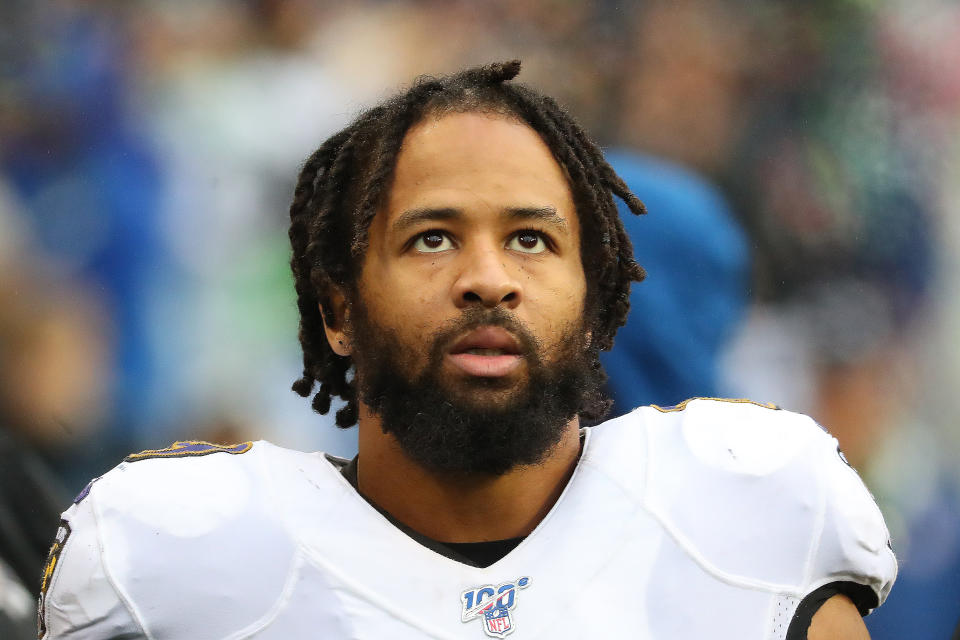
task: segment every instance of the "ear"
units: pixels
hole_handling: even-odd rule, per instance
[[[349,304],[343,291],[338,287],[332,286],[328,295],[329,309],[321,304],[320,311],[324,320],[324,329],[328,343],[333,351],[338,355],[345,357],[351,355],[352,349],[349,339]]]

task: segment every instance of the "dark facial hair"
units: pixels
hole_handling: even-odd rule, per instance
[[[464,313],[416,345],[404,344],[392,330],[376,325],[362,304],[353,304],[351,340],[360,399],[381,419],[383,431],[393,435],[408,457],[427,469],[438,473],[500,475],[518,466],[538,464],[558,444],[567,424],[577,414],[585,399],[599,394],[605,377],[593,352],[587,348],[586,331],[582,325],[568,327],[560,341],[559,353],[543,354],[541,344],[508,312],[501,308],[468,307]],[[454,381],[442,379],[442,359],[456,339],[480,326],[498,326],[510,331],[519,343],[528,371],[527,379],[519,383],[510,380],[473,376]],[[420,354],[429,349],[426,366],[418,376],[411,373],[419,367]],[[493,396],[501,398],[495,402],[482,400]],[[549,356],[550,364],[544,363],[544,356]]]

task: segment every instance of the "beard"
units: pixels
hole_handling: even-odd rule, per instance
[[[360,302],[353,306],[351,339],[359,398],[380,418],[383,432],[393,436],[407,456],[427,470],[445,474],[475,474],[499,476],[519,466],[534,465],[542,461],[559,442],[569,422],[589,401],[601,396],[605,376],[582,322],[564,329],[553,354],[544,354],[541,344],[508,310],[471,307],[423,341],[429,345],[429,355],[421,373],[414,375],[423,352],[422,345],[405,344],[393,330],[376,325]],[[517,340],[527,368],[526,380],[473,376],[443,376],[442,369],[444,356],[457,338],[480,326],[497,326],[511,332]]]

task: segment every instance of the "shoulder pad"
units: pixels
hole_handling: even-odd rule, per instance
[[[708,571],[725,581],[801,596],[829,581],[847,580],[870,586],[882,603],[896,573],[896,564],[888,545],[889,534],[876,504],[855,471],[841,458],[836,440],[809,417],[742,400],[727,401],[700,398],[672,407],[645,407],[634,412],[645,426],[648,438],[645,503],[677,542]]]
[[[219,523],[244,511],[255,496],[261,471],[254,443],[244,443],[237,445],[220,445],[199,441],[181,441],[164,449],[148,450],[127,456],[122,463],[96,481],[91,489],[96,492],[99,508],[108,522],[118,519],[124,521],[135,520],[175,535],[192,536],[216,527]],[[249,453],[243,457],[235,454]]]
[[[82,504],[91,503],[100,528],[103,561],[120,594],[151,637],[195,637],[195,629],[204,629],[204,638],[224,637],[264,616],[282,591],[297,551],[274,509],[275,488],[264,457],[277,448],[264,442],[225,446],[199,442],[187,442],[134,455],[94,482]],[[213,602],[221,603],[216,616],[206,609]]]
[[[762,476],[772,473],[803,451],[813,438],[825,436],[825,431],[808,417],[783,410],[773,404],[761,404],[748,400],[734,399],[695,398],[671,407],[649,406],[642,409],[661,430],[674,431],[685,449],[700,463],[714,469],[735,473]]]
[[[47,558],[41,579],[38,607],[38,638],[76,638],[80,640],[109,637],[142,638],[142,628],[120,596],[103,562],[100,537],[91,501],[73,504],[64,514]]]

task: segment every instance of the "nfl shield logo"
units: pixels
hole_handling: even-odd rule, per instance
[[[504,606],[494,606],[484,611],[484,620],[485,630],[488,635],[495,637],[503,637],[512,631],[512,625],[509,610]]]
[[[467,622],[481,617],[484,631],[489,637],[498,638],[503,638],[512,633],[515,627],[510,611],[516,607],[518,590],[526,588],[530,581],[530,577],[522,577],[515,581],[502,583],[498,585],[484,585],[463,591],[461,595],[461,622]]]

